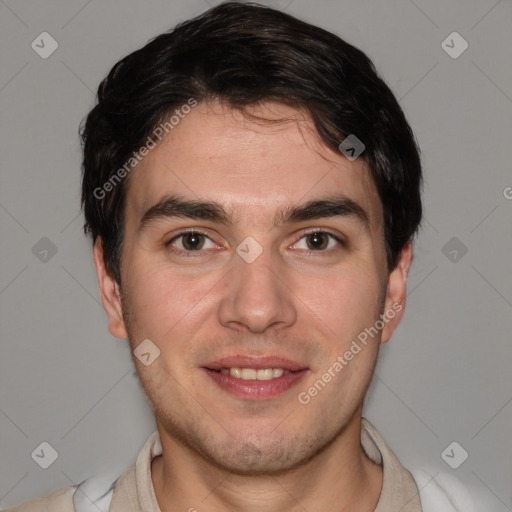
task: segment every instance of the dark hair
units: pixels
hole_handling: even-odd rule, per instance
[[[422,177],[419,149],[402,110],[390,89],[378,75],[372,62],[364,53],[328,31],[306,23],[280,11],[252,3],[230,2],[221,4],[153,39],[145,46],[117,62],[98,88],[98,102],[88,115],[81,131],[83,155],[82,207],[85,215],[84,231],[102,239],[106,268],[120,284],[120,258],[124,233],[125,201],[129,179],[113,183],[112,178],[141,147],[166,115],[192,98],[198,102],[216,99],[243,111],[245,106],[265,101],[276,101],[305,110],[311,118],[321,139],[328,145],[336,149],[347,136],[354,134],[364,143],[365,149],[361,156],[366,162],[383,205],[385,240],[388,270],[395,268],[400,251],[416,232],[421,221],[422,209],[420,192]],[[101,188],[110,180],[110,187]]]

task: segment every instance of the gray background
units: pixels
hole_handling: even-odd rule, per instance
[[[487,504],[480,510],[500,512],[512,509],[512,460],[510,436],[512,421],[511,323],[512,303],[512,198],[512,166],[510,159],[512,127],[512,6],[510,0],[446,1],[277,0],[265,2],[333,31],[368,53],[399,99],[422,147],[425,173],[425,222],[416,245],[416,256],[408,279],[409,293],[406,316],[391,342],[384,346],[364,414],[377,427],[406,466],[453,474],[477,492]],[[133,369],[127,342],[110,337],[99,298],[90,247],[81,230],[83,220],[79,210],[80,154],[77,132],[79,122],[93,105],[95,88],[117,60],[175,24],[209,8],[205,0],[131,1],[70,1],[0,0],[0,73],[1,157],[0,222],[2,233],[0,291],[1,318],[0,391],[0,507],[5,507],[80,481],[107,467],[122,470],[130,465],[155,425]],[[45,471],[35,463],[30,454],[45,440],[57,450],[59,458]],[[458,469],[449,468],[440,454],[454,440],[470,454]],[[470,44],[467,50],[454,60],[440,44],[455,30]],[[30,45],[43,31],[49,32],[60,46],[45,60]],[[460,42],[447,42],[457,50]]]

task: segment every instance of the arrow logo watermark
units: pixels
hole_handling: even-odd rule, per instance
[[[353,161],[359,157],[365,150],[365,146],[363,142],[354,134],[350,134],[339,144],[338,149],[351,161]]]
[[[59,45],[57,41],[47,32],[42,32],[32,41],[31,46],[34,51],[43,59],[49,58],[57,49]]]
[[[249,264],[253,262],[262,254],[263,250],[262,246],[252,237],[247,237],[237,246],[236,250],[237,254]]]
[[[441,457],[452,469],[456,469],[462,465],[468,457],[469,455],[468,453],[458,442],[454,441],[443,450]]]
[[[151,365],[160,355],[160,349],[149,339],[145,339],[140,343],[134,351],[134,355],[146,366]]]
[[[42,263],[46,263],[57,253],[58,249],[56,245],[47,237],[42,237],[32,248],[32,252]]]
[[[443,246],[441,250],[444,255],[453,263],[458,263],[465,255],[468,251],[468,247],[458,238],[454,236]]]
[[[43,469],[46,469],[52,465],[58,457],[58,453],[48,442],[44,441],[35,448],[31,454],[32,459]]]
[[[454,31],[445,38],[441,44],[442,49],[453,59],[459,58],[467,49],[469,45],[467,41],[457,32]]]

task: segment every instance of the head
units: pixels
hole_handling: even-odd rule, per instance
[[[156,38],[115,65],[98,89],[98,102],[87,117],[82,133],[84,151],[82,201],[86,219],[85,229],[92,237],[101,294],[112,335],[128,339],[134,350],[146,339],[158,355],[148,366],[134,355],[133,360],[161,430],[213,463],[239,473],[276,472],[299,465],[327,446],[360,412],[381,344],[389,339],[400,320],[405,302],[405,280],[412,258],[411,244],[421,219],[421,168],[418,148],[400,106],[366,55],[337,36],[268,7],[235,2],[218,6]],[[297,365],[297,384],[266,399],[236,394],[220,386],[216,375],[223,363],[236,356],[280,358]],[[343,141],[355,137],[365,145],[360,155],[350,159]]]

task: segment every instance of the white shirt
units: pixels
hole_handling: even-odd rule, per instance
[[[72,486],[60,489],[44,497],[27,501],[17,506],[8,509],[4,512],[161,512],[156,497],[151,476],[151,463],[153,458],[162,454],[162,447],[157,430],[148,439],[139,453],[135,462],[119,478],[114,479],[103,476],[91,478],[78,486]],[[364,417],[362,421],[361,444],[365,452],[372,461],[383,466],[383,484],[380,497],[375,512],[469,512],[473,509],[469,495],[455,482],[455,489],[448,490],[421,471],[413,471],[414,477],[402,465],[375,428]]]

